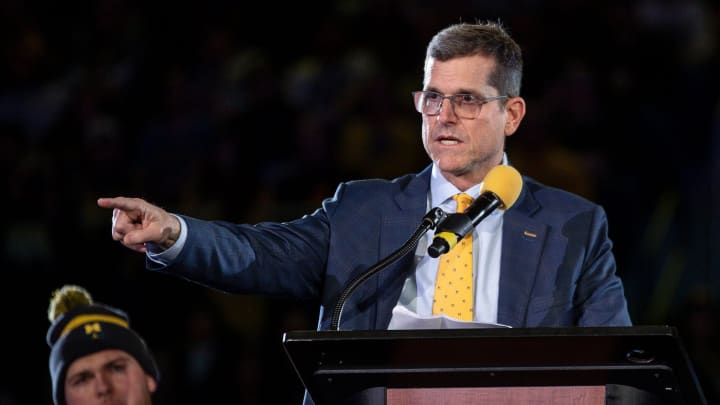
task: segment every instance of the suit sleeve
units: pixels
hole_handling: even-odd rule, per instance
[[[330,231],[326,213],[321,209],[294,221],[281,223],[265,222],[254,225],[232,223],[221,221],[205,221],[183,215],[188,227],[187,241],[177,258],[167,267],[150,260],[146,261],[147,268],[180,277],[196,283],[228,293],[248,293],[304,299],[317,298],[326,266]]]

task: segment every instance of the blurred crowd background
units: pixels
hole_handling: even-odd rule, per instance
[[[720,346],[718,340],[720,284],[720,70],[717,2],[698,0],[577,1],[569,0],[457,1],[347,0],[312,2],[162,2],[119,0],[55,2],[4,0],[0,3],[0,156],[3,206],[0,233],[2,295],[0,405],[50,403],[46,309],[51,292],[67,282],[86,286],[98,301],[125,309],[158,358],[163,375],[155,404],[257,404],[300,403],[303,389],[281,346],[283,331],[316,329],[317,304],[264,297],[227,295],[195,284],[144,270],[144,257],[111,241],[109,212],[95,206],[100,196],[139,196],[173,211],[201,218],[246,222],[289,220],[314,211],[341,181],[371,177],[392,178],[429,165],[420,140],[420,116],[413,110],[410,92],[420,89],[425,46],[436,30],[456,21],[501,20],[525,51],[524,95],[529,111],[517,134],[508,140],[508,158],[522,172],[550,185],[567,189],[602,204],[607,212],[618,265],[635,325],[676,325],[711,404],[720,400]]]

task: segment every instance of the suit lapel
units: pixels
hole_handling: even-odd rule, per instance
[[[394,198],[396,206],[390,207],[383,215],[381,219],[379,246],[380,255],[379,260],[386,258],[404,244],[418,228],[427,209],[427,194],[429,186],[430,172],[430,165],[413,179]],[[410,269],[413,262],[415,249],[413,248],[411,252],[381,271],[377,278],[377,288],[387,292],[380,295],[377,304],[376,323],[375,327],[379,329],[386,328],[391,316],[392,309],[396,304],[405,280],[408,274],[406,270]]]
[[[407,240],[420,224],[422,219],[426,212],[427,206],[427,194],[429,186],[430,170],[430,165],[409,182],[406,187],[400,190],[394,197],[396,205],[390,207],[383,215],[381,220],[380,249],[380,257],[384,258],[400,247]]]
[[[527,187],[523,187],[522,193],[517,204],[506,212],[503,219],[503,243],[500,270],[498,313],[498,323],[509,325],[515,327],[521,327],[525,325],[527,312],[532,289],[539,269],[542,248],[548,232],[547,225],[532,218],[531,215],[541,207]]]

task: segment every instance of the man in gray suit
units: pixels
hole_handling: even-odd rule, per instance
[[[334,304],[348,283],[400,247],[419,226],[426,212],[437,206],[447,212],[455,212],[454,194],[463,193],[478,198],[486,175],[498,165],[509,164],[505,149],[506,137],[515,134],[527,110],[521,94],[522,57],[520,48],[498,23],[456,24],[445,28],[433,37],[427,49],[422,90],[413,93],[413,101],[422,118],[422,141],[432,163],[421,171],[391,180],[362,180],[345,182],[313,213],[287,223],[234,224],[220,221],[208,221],[170,213],[139,198],[99,198],[98,206],[113,209],[112,237],[129,248],[147,254],[147,268],[181,277],[227,292],[278,295],[300,299],[320,299],[319,330],[330,329]],[[571,193],[543,185],[523,175],[520,196],[510,209],[493,211],[472,230],[472,321],[503,324],[515,327],[631,326],[622,281],[618,278],[604,210],[598,205]],[[425,253],[434,232],[428,232],[414,253],[405,256],[363,284],[346,302],[340,329],[386,329],[393,326],[394,309],[402,308],[423,317],[433,314],[438,259]]]

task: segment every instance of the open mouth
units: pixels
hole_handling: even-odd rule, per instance
[[[460,144],[461,142],[458,138],[451,136],[441,136],[436,139],[436,142],[441,143],[439,144],[450,146]]]

